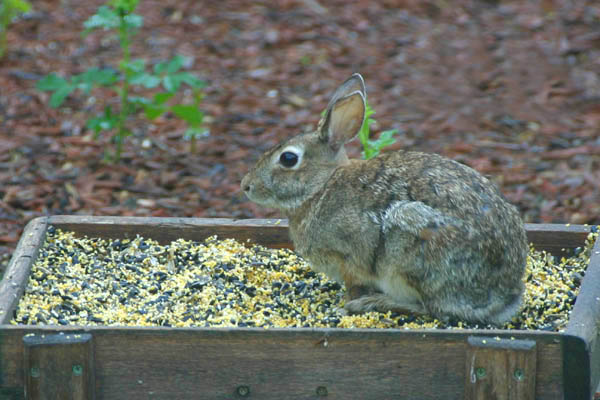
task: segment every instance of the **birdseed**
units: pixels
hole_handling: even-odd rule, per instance
[[[459,321],[440,321],[431,317],[372,312],[360,315],[343,315],[344,287],[321,274],[311,270],[307,263],[291,250],[275,249],[211,237],[202,242],[194,242],[181,239],[164,246],[153,240],[143,238],[112,240],[97,238],[77,238],[73,232],[65,232],[50,226],[38,260],[34,263],[24,295],[20,301],[12,324],[40,325],[115,326],[120,325],[190,327],[311,327],[420,329],[427,328],[493,328]],[[593,246],[599,231],[595,226],[583,246],[574,250],[571,257],[560,259],[531,247],[524,279],[526,288],[521,312],[501,328],[564,331],[588,264]]]

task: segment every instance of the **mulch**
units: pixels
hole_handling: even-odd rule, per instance
[[[214,2],[143,0],[138,10],[146,22],[134,41],[133,56],[157,62],[179,54],[194,58],[190,70],[209,82],[201,108],[206,112],[210,136],[199,140],[194,153],[184,138],[185,125],[169,114],[151,122],[133,117],[128,124],[135,134],[126,141],[122,158],[118,163],[103,162],[103,152],[112,145],[107,134],[95,140],[85,126],[85,120],[118,99],[108,90],[92,91],[93,98],[75,92],[59,110],[48,107],[49,95],[34,88],[37,80],[52,71],[66,77],[94,66],[116,66],[119,58],[118,39],[99,31],[82,38],[82,23],[101,5],[102,1],[68,2],[33,0],[33,11],[14,23],[8,34],[9,52],[0,63],[0,261],[13,251],[25,224],[36,216],[57,214],[250,218],[279,216],[275,210],[263,209],[249,202],[238,187],[242,177],[260,154],[283,138],[314,128],[334,88],[355,70],[365,77],[370,103],[377,112],[375,131],[396,128],[401,132],[392,148],[437,152],[465,163],[492,177],[527,222],[551,223],[600,224],[600,4],[593,0],[494,1],[488,0],[447,2],[411,0],[353,1],[286,0],[275,2],[220,1]],[[350,154],[360,156],[357,144],[351,145]],[[191,93],[183,93],[182,100],[189,100]]]

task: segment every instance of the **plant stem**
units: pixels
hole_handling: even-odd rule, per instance
[[[193,92],[194,106],[198,109],[202,100],[202,95],[201,91],[197,89],[193,89]],[[195,134],[191,136],[190,145],[190,153],[195,155],[196,151],[196,134]]]
[[[121,107],[119,117],[117,121],[116,150],[115,158],[119,161],[122,150],[122,144],[127,133],[125,126],[126,121],[130,111],[129,94],[129,65],[131,57],[130,50],[130,33],[125,20],[126,12],[120,12],[119,38],[123,56],[121,66],[124,77],[121,88]]]

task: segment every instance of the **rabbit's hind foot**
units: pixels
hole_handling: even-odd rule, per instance
[[[346,301],[344,308],[348,314],[359,314],[373,311],[382,312],[386,312],[391,311],[405,314],[407,313],[419,315],[427,313],[426,312],[425,308],[420,304],[399,301],[383,293],[374,293]]]

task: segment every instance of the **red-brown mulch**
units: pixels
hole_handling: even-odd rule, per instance
[[[35,216],[57,214],[224,217],[246,218],[278,215],[249,202],[238,187],[242,177],[259,155],[280,139],[314,127],[333,89],[354,71],[362,72],[380,129],[398,128],[402,133],[394,147],[439,153],[463,162],[492,177],[528,221],[600,224],[600,4],[595,0],[483,1],[442,2],[413,0],[345,1],[286,0],[277,2],[224,1],[211,2],[143,0],[138,10],[146,24],[134,41],[133,56],[157,62],[178,53],[195,58],[191,70],[209,82],[202,107],[209,116],[210,136],[199,141],[196,153],[190,155],[189,142],[183,141],[184,124],[167,116],[150,124],[142,119],[129,121],[135,134],[126,143],[122,160],[114,165],[102,162],[102,153],[110,144],[106,135],[94,141],[85,127],[86,118],[117,99],[108,91],[93,91],[93,102],[80,92],[70,96],[64,107],[55,111],[48,106],[49,95],[35,89],[36,80],[53,71],[63,76],[79,73],[93,66],[115,66],[120,53],[117,38],[98,32],[82,39],[82,25],[102,1],[68,2],[33,0],[34,11],[12,25],[8,37],[10,50],[0,64],[0,259],[12,251],[25,224]],[[356,144],[350,153],[359,155]]]

